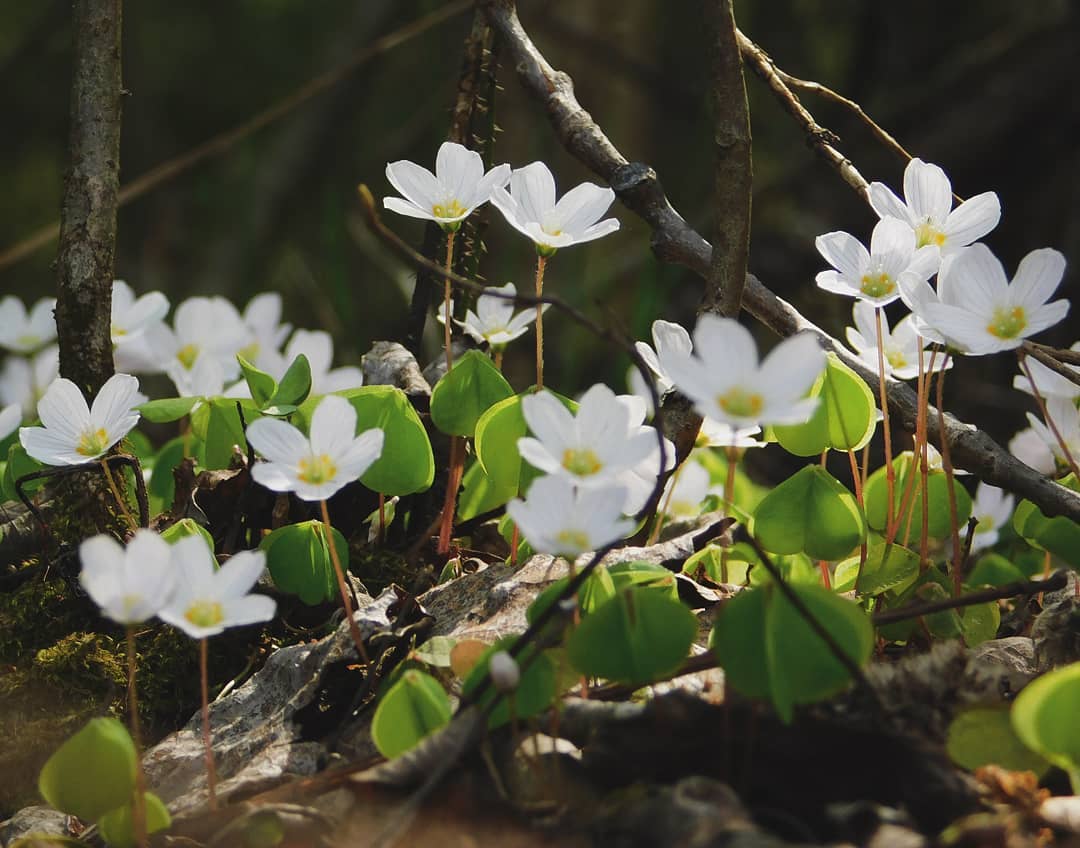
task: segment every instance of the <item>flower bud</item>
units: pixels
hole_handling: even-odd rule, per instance
[[[512,692],[518,686],[520,679],[520,668],[512,656],[507,651],[498,651],[491,656],[489,663],[489,670],[492,681],[496,689],[502,693]]]

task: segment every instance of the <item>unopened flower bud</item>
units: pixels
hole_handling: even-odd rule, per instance
[[[511,692],[518,686],[520,679],[520,668],[512,656],[507,651],[498,651],[491,656],[489,663],[490,676],[495,687],[501,693]]]

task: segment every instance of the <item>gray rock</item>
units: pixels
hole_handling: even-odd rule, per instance
[[[40,805],[25,808],[17,812],[8,820],[0,823],[0,845],[8,846],[21,837],[33,834],[44,834],[58,836],[71,836],[72,834],[67,825],[69,816],[48,806]]]

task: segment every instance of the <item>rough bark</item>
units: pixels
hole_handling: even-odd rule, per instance
[[[707,0],[705,11],[706,24],[709,29],[713,80],[712,93],[715,158],[713,208],[714,213],[713,248],[706,292],[701,304],[701,312],[714,312],[727,317],[739,315],[748,263],[751,215],[752,169],[751,133],[745,83],[731,0]]]
[[[75,0],[73,27],[75,41],[69,146],[70,166],[65,181],[57,271],[57,317],[61,375],[75,382],[87,396],[92,396],[113,373],[111,334],[111,292],[115,248],[122,90],[120,49],[122,14],[122,0]]]

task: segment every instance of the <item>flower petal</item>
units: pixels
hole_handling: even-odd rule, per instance
[[[940,226],[944,223],[952,206],[952,193],[950,181],[943,170],[939,166],[914,158],[905,169],[904,180],[905,200],[917,220],[929,220]]]
[[[433,213],[425,210],[407,200],[400,198],[387,196],[383,198],[384,209],[409,217],[426,220],[436,220]]]
[[[222,605],[225,618],[225,627],[243,626],[268,621],[274,618],[276,611],[276,602],[268,596],[259,594],[250,594],[239,598],[227,599]]]
[[[905,221],[911,225],[915,225],[911,213],[907,206],[894,192],[881,182],[872,182],[869,189],[869,201],[871,206],[880,218],[889,217],[895,217]]]
[[[350,482],[359,478],[380,458],[385,444],[385,431],[376,427],[363,432],[360,436],[353,440],[350,446],[338,459],[339,476],[346,481]]]
[[[75,443],[63,435],[59,435],[45,428],[39,427],[21,427],[20,432],[20,441],[29,456],[47,465],[78,465],[95,458],[80,453],[76,450]]]
[[[560,452],[566,447],[574,444],[576,431],[574,415],[552,394],[547,390],[523,397],[521,405],[523,416],[531,432],[549,449]]]
[[[127,434],[138,422],[140,414],[132,408],[139,400],[139,380],[131,375],[118,373],[110,377],[101,388],[94,400],[89,415],[90,425],[95,429],[100,428],[105,430],[114,443]]]
[[[307,438],[295,427],[280,419],[268,418],[261,418],[248,425],[246,435],[249,442],[264,457],[270,461],[290,466],[296,466],[300,459],[305,457],[310,453],[311,447]]]
[[[614,190],[589,182],[585,182],[568,191],[555,205],[547,221],[549,229],[566,231],[575,235],[582,233],[597,222],[609,208],[615,197]]]
[[[262,551],[245,550],[230,557],[214,574],[213,585],[215,596],[222,600],[242,597],[251,590],[265,570],[266,556]]]
[[[965,201],[949,213],[942,229],[946,237],[946,248],[953,249],[971,244],[993,230],[997,225],[1001,216],[1001,205],[995,192],[984,192]]]
[[[991,310],[997,306],[1004,306],[1008,291],[1008,282],[1003,266],[986,245],[979,243],[967,248],[949,262],[944,264],[939,280],[945,280],[944,284],[951,298],[955,298],[955,305],[974,310]]]
[[[37,405],[38,415],[43,425],[54,434],[69,441],[72,448],[77,443],[84,429],[91,421],[90,410],[82,393],[73,382],[65,378],[58,378],[49,387]]]
[[[767,393],[767,397],[795,401],[805,395],[825,367],[825,355],[816,337],[809,333],[800,333],[781,342],[765,358],[758,373],[757,381],[763,393]]]
[[[850,234],[840,231],[819,235],[815,240],[815,244],[820,254],[836,269],[856,285],[870,262],[870,255],[862,244]]]
[[[400,160],[387,165],[385,173],[389,182],[401,195],[419,208],[429,210],[442,201],[442,189],[436,176],[425,168],[407,160]]]
[[[513,171],[510,180],[510,193],[519,205],[524,220],[538,223],[542,223],[546,215],[554,208],[556,192],[554,178],[547,166],[542,162],[537,161]]]
[[[732,381],[739,381],[756,372],[758,361],[757,345],[750,331],[736,320],[708,314],[704,314],[698,321],[694,334],[694,349],[696,353],[707,366],[714,369],[723,368],[729,375]]]
[[[484,166],[480,154],[458,143],[446,141],[442,143],[437,153],[436,160],[435,176],[440,185],[450,193],[450,199],[455,199],[464,204],[472,195],[476,186],[484,176]]]
[[[336,459],[347,451],[355,438],[357,416],[355,408],[344,398],[334,395],[326,395],[319,403],[312,415],[309,431],[310,450],[316,456],[324,454]]]
[[[1065,257],[1059,251],[1049,248],[1044,248],[1029,252],[1020,263],[1010,288],[1010,293],[1013,303],[1030,309],[1045,304],[1060,284],[1066,265]]]

